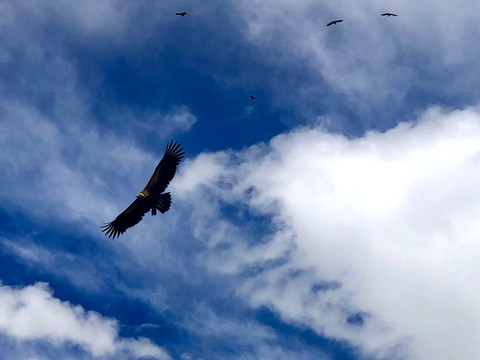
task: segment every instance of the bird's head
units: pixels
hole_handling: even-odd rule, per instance
[[[139,194],[138,196],[137,194],[137,198],[146,198],[150,195],[148,191],[144,189],[145,190],[142,190]]]

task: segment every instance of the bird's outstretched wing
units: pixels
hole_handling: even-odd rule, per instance
[[[141,198],[137,198],[130,206],[119,215],[111,222],[102,226],[102,232],[105,232],[106,236],[115,238],[124,233],[128,228],[132,227],[140,222],[145,214],[150,210],[150,206],[147,200]]]
[[[153,193],[161,194],[167,187],[170,182],[173,178],[176,172],[177,167],[184,156],[183,148],[176,142],[171,141],[167,146],[165,153],[162,159],[157,166],[151,178],[145,188],[148,192]]]
[[[339,20],[336,20],[332,21],[325,26],[330,26],[340,22],[343,22],[343,19]]]
[[[387,17],[394,16],[398,16],[398,15],[391,13],[384,13],[380,15],[383,16],[389,16]]]

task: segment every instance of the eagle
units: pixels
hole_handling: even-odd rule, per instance
[[[151,210],[152,216],[155,216],[158,209],[162,214],[168,211],[171,205],[171,197],[170,193],[163,193],[175,175],[177,167],[184,156],[183,148],[173,140],[168,143],[163,157],[157,166],[147,185],[139,194],[134,202],[111,222],[101,226],[102,230],[106,236],[115,238],[120,236],[129,228],[134,226],[140,222],[145,214]]]
[[[383,16],[389,16],[387,17],[394,16],[398,16],[398,15],[391,13],[384,13],[380,15]]]
[[[186,12],[177,12],[176,15],[183,16],[184,16],[188,13]]]
[[[257,98],[252,95],[250,95],[250,98],[251,100],[255,100]]]
[[[332,21],[325,26],[330,26],[336,24],[340,22],[343,22],[343,19],[339,19],[341,20],[336,20]]]

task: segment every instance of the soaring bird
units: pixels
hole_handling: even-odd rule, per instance
[[[325,26],[330,26],[336,24],[340,22],[343,22],[343,19],[339,19],[341,20],[336,20],[332,21]]]
[[[184,16],[188,13],[186,12],[177,12],[176,15],[183,16]]]
[[[183,148],[176,142],[170,141],[166,148],[164,156],[157,166],[147,185],[139,194],[134,202],[111,222],[101,227],[106,236],[115,238],[122,234],[129,228],[134,226],[140,222],[145,214],[151,210],[152,216],[155,216],[158,209],[163,214],[169,210],[171,203],[171,197],[170,193],[163,193],[174,176],[176,172],[177,167],[184,156]]]
[[[383,16],[389,16],[387,17],[394,16],[398,16],[398,15],[391,13],[384,13],[380,15]]]
[[[250,99],[253,100],[257,99],[255,98],[257,97],[255,97],[251,95],[250,94]]]

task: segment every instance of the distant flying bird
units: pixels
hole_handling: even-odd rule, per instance
[[[254,97],[255,96],[250,95],[250,99],[253,100],[257,99]]]
[[[384,13],[380,15],[383,16],[389,16],[387,17],[394,16],[398,16],[398,15],[391,13]]]
[[[183,148],[176,142],[170,141],[166,148],[164,156],[157,166],[153,174],[145,188],[141,191],[134,202],[111,222],[102,226],[103,231],[106,236],[115,238],[122,234],[129,228],[134,226],[140,222],[145,214],[151,210],[152,217],[156,215],[158,209],[162,214],[168,211],[171,205],[171,197],[170,193],[163,193],[174,176],[176,172],[177,167],[184,156]]]
[[[183,16],[184,16],[188,13],[186,12],[177,12],[176,15]]]
[[[341,20],[336,20],[332,21],[325,26],[330,26],[336,24],[340,22],[343,22],[343,19],[339,19]]]

